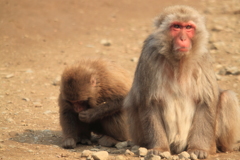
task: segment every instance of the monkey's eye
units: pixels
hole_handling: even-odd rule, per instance
[[[177,28],[177,29],[181,28],[181,25],[177,24],[175,24],[174,23],[173,28]]]
[[[190,29],[194,27],[190,26],[192,25],[188,25],[187,24],[186,29]]]

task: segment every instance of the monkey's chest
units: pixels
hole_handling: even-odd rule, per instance
[[[194,102],[190,98],[182,97],[177,99],[173,97],[169,96],[167,101],[164,102],[164,111],[163,116],[165,128],[169,142],[169,143],[175,150],[177,152],[183,151],[187,144],[187,139],[188,135],[193,119],[193,117],[195,110]]]

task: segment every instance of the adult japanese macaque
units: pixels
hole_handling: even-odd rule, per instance
[[[128,134],[125,114],[123,110],[123,101],[131,86],[132,81],[127,71],[113,63],[99,59],[92,60],[82,60],[78,63],[65,69],[62,75],[59,99],[60,115],[60,122],[62,129],[64,138],[63,145],[64,148],[75,148],[77,143],[91,143],[91,131],[101,137],[98,141],[99,144],[105,146],[111,146],[120,141],[124,141],[128,139]]]
[[[148,153],[153,154],[160,155],[164,152],[169,152],[172,154],[176,154],[185,150],[189,153],[194,153],[200,159],[206,158],[210,154],[215,153],[217,149],[221,151],[231,151],[238,146],[240,123],[240,110],[237,97],[232,91],[219,89],[212,65],[212,59],[207,49],[208,35],[204,22],[204,18],[194,9],[190,7],[181,5],[166,8],[160,16],[155,21],[155,29],[151,35],[145,40],[141,55],[136,70],[132,87],[124,102],[124,107],[128,108],[130,128],[130,134],[134,143],[149,149]]]

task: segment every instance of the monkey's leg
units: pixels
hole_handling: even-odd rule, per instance
[[[217,112],[216,132],[217,140],[217,146],[220,151],[227,152],[225,151],[239,150],[240,143],[239,145],[238,141],[240,140],[240,108],[238,104],[238,100],[234,92],[227,90],[229,91],[225,91],[221,92],[218,105]]]
[[[151,154],[160,155],[160,157],[163,152],[170,152],[169,144],[167,138],[165,129],[163,123],[163,118],[161,114],[160,108],[158,104],[153,102],[148,106],[139,106],[138,115],[139,113],[139,119],[140,121],[138,125],[141,125],[142,129],[140,132],[144,132],[142,134],[143,136],[141,142],[142,140],[142,144],[145,144],[144,148],[145,147],[149,149],[148,154]],[[134,131],[137,132],[139,131]]]
[[[188,137],[188,146],[187,151],[190,153],[194,153],[198,158],[199,159],[206,159],[209,153],[214,153],[216,152],[215,139],[215,135],[214,131],[215,125],[215,113],[216,111],[213,104],[211,107],[205,104],[201,104],[197,106],[193,120],[193,121]]]
[[[128,134],[127,130],[126,117],[123,112],[119,112],[109,116],[102,119],[101,119],[99,124],[97,123],[93,129],[94,132],[98,134],[103,135],[98,141],[99,144],[103,146],[113,146],[117,143],[121,141],[125,141],[128,140]],[[98,124],[98,128],[97,126]],[[99,127],[100,126],[102,127]]]
[[[75,148],[78,141],[79,142],[85,141],[85,139],[90,139],[90,133],[89,129],[88,124],[84,123],[85,122],[80,122],[78,118],[78,114],[72,111],[68,110],[60,112],[60,125],[61,123],[64,139],[63,144],[63,148]]]

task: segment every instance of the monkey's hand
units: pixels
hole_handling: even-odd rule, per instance
[[[78,116],[79,116],[79,120],[83,122],[90,123],[96,120],[95,116],[96,118],[95,113],[96,113],[94,109],[87,109],[89,110],[82,111],[80,112]]]
[[[208,156],[208,152],[203,150],[195,149],[189,149],[191,150],[186,151],[190,154],[194,153],[197,157],[199,159],[206,159]]]
[[[72,138],[68,138],[66,139],[65,139],[62,145],[63,148],[68,149],[72,149],[76,147],[76,141]]]

